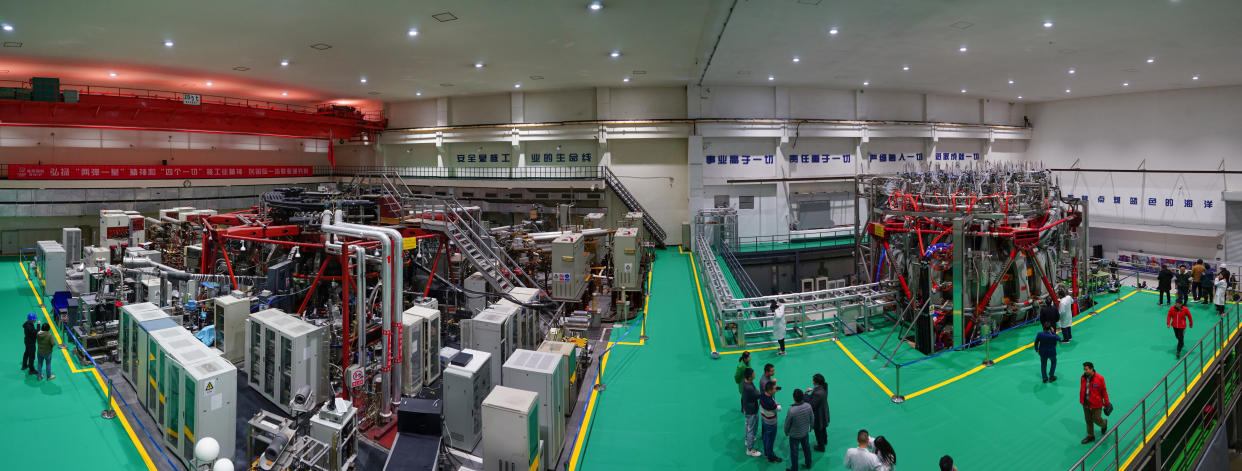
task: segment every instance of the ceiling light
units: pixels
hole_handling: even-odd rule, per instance
[[[515,83],[514,88],[521,88],[521,83]]]
[[[115,72],[109,72],[109,76],[112,77],[116,77],[117,75],[117,73]]]
[[[594,11],[600,11],[603,7],[602,3],[598,1],[592,1],[588,6],[589,10]]]
[[[1146,59],[1146,62],[1150,64],[1155,62],[1155,58],[1154,57],[1150,57]]]
[[[174,46],[174,42],[171,40],[165,40],[163,43],[164,46],[170,48]]]
[[[960,90],[960,93],[966,93],[967,91],[967,89],[964,89],[964,88]]]
[[[1193,77],[1192,75],[1192,80],[1196,80],[1196,81],[1200,79],[1200,76],[1198,75],[1194,75]]]
[[[414,37],[418,35],[419,33],[417,29],[412,28],[408,30],[407,35],[410,37]]]
[[[1065,89],[1065,93],[1067,94],[1071,93],[1071,89]]]
[[[1053,25],[1054,24],[1050,21],[1046,21],[1043,23],[1043,27],[1046,28],[1051,28]]]
[[[4,31],[9,31],[10,33],[14,29],[12,25],[8,24],[3,24],[2,27]]]
[[[911,68],[907,65],[903,65],[902,68],[903,71],[909,71],[910,69]]]
[[[865,81],[861,84],[865,87],[865,86],[869,86],[870,82],[869,81]]]
[[[1076,74],[1076,69],[1071,67],[1067,71],[1068,74],[1072,75]]]
[[[213,84],[213,82],[209,81],[205,82],[206,86],[211,87]]]
[[[367,83],[367,78],[365,77],[361,77],[360,79],[360,83]]]
[[[624,77],[622,81],[626,83],[630,82],[630,77]]]
[[[1016,82],[1012,79],[1009,79],[1008,82],[1009,85],[1012,85]]]
[[[281,94],[281,96],[287,96],[288,94],[288,92],[286,91],[282,91]]]
[[[770,81],[772,81],[776,78],[772,75],[769,75],[767,79]]]
[[[1023,99],[1023,96],[1019,95],[1018,97],[1017,95],[1017,99]]]
[[[474,64],[474,68],[479,69],[483,68],[484,67],[484,63],[482,62],[477,62]]]
[[[840,32],[839,31],[837,27],[831,27],[828,32],[829,32],[830,35],[836,35]]]
[[[967,50],[968,50],[966,46],[962,46],[959,48],[959,52],[967,52]]]
[[[795,55],[792,59],[792,62],[797,63],[801,62],[800,61],[800,58],[796,56]]]
[[[422,94],[422,92],[420,91],[416,91],[416,96],[421,96]]]
[[[453,21],[459,19],[455,15],[450,12],[443,12],[436,14],[432,15],[432,19],[433,18],[440,22],[446,22]]]
[[[619,56],[621,55],[620,51],[613,50],[615,51],[610,52],[610,57],[615,58],[621,57]]]
[[[1123,82],[1122,85],[1123,87],[1127,87],[1131,85],[1130,84],[1129,82]]]
[[[280,66],[285,67],[287,67],[289,64],[289,60],[285,59],[282,59],[280,62]]]

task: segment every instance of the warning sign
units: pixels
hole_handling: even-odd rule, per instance
[[[364,371],[361,369],[354,369],[351,373],[351,387],[356,388],[362,387],[364,383]]]
[[[216,388],[214,386],[214,381],[208,381],[205,385],[204,390],[205,394],[210,395],[210,394],[214,394],[216,392]]]
[[[632,273],[633,265],[632,263],[625,263],[624,266],[624,273],[628,273],[626,274]]]

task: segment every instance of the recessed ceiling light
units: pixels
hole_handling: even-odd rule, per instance
[[[776,78],[772,75],[769,75],[767,79],[770,81],[772,81]]]
[[[288,92],[286,91],[282,91],[281,94],[281,96],[287,96],[288,94]]]
[[[1009,79],[1008,82],[1009,85],[1012,85],[1016,82],[1012,79]]]
[[[1043,27],[1045,28],[1049,28],[1053,27],[1053,23],[1050,21],[1046,21],[1043,23]]]
[[[367,83],[367,78],[365,77],[361,77],[360,79],[360,83]]]
[[[632,70],[632,75],[646,75],[648,71],[644,70],[634,70],[633,72]]]
[[[12,25],[8,24],[3,24],[2,27],[4,31],[9,31],[9,32],[13,31],[14,27]]]
[[[455,15],[450,12],[443,12],[436,14],[432,15],[433,18],[440,22],[446,22],[453,21],[459,19]]]
[[[621,54],[620,51],[615,50],[610,52],[610,57],[615,58],[620,57]]]
[[[902,68],[903,71],[909,71],[910,69],[911,68],[907,65],[903,65]]]
[[[1130,84],[1129,82],[1123,82],[1122,85],[1123,87],[1127,87],[1131,85]]]
[[[208,81],[204,84],[209,87],[213,86],[213,82],[209,81]]]
[[[1200,79],[1200,76],[1198,75],[1194,75],[1193,77],[1192,75],[1192,80],[1196,80],[1196,81]]]
[[[1071,93],[1071,89],[1065,89],[1065,93],[1067,94]]]
[[[419,33],[417,29],[413,28],[412,28],[407,31],[407,35],[410,37],[414,37],[418,35]]]
[[[1155,58],[1154,57],[1150,57],[1146,59],[1146,62],[1150,64],[1155,62]]]
[[[288,66],[290,62],[286,59],[282,59],[280,62],[280,66],[285,67],[287,67]]]
[[[959,48],[959,52],[967,52],[967,50],[968,50],[966,46],[962,46]]]
[[[474,64],[474,68],[479,69],[483,68],[484,67],[484,63],[482,62],[477,62]]]
[[[115,72],[109,72],[109,76],[112,77],[116,77],[117,75],[117,73]]]
[[[796,63],[800,62],[800,58],[798,56],[794,56],[792,59],[792,62]]]
[[[317,43],[309,46],[310,47],[317,50],[321,51],[326,50],[332,48],[332,46],[328,44],[324,43]]]
[[[960,90],[960,93],[966,93],[967,91],[967,89],[964,89],[964,88]]]
[[[836,35],[840,32],[839,31],[837,27],[831,27],[828,32],[829,32],[830,35]]]
[[[627,83],[630,82],[630,77],[624,77],[622,81]]]
[[[1076,74],[1076,69],[1071,67],[1067,71],[1068,74],[1072,75]]]
[[[868,81],[863,81],[862,85],[865,87],[865,86],[869,86],[870,82]]]
[[[514,88],[521,88],[521,83],[515,83],[514,86]]]
[[[603,6],[601,2],[597,1],[592,1],[588,6],[589,10],[594,11],[598,11],[602,10]]]
[[[174,46],[174,42],[171,40],[165,40],[163,43],[164,46],[170,48]]]
[[[1019,95],[1018,97],[1017,95],[1017,99],[1023,99],[1023,96]]]
[[[238,71],[246,71],[250,70],[250,68],[245,66],[237,66],[233,68],[233,70]]]

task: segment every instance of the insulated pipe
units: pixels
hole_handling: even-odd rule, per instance
[[[553,240],[569,232],[556,231],[551,232],[529,233],[527,235],[537,242],[544,242]],[[590,238],[608,234],[613,231],[607,229],[586,229],[580,232],[583,237]]]
[[[367,229],[358,229],[352,226],[345,226],[334,224],[323,224],[320,229],[331,234],[342,235],[379,241],[381,245],[381,254],[384,266],[381,272],[381,281],[384,293],[382,306],[383,355],[387,360],[390,356],[389,349],[389,343],[391,336],[390,325],[392,317],[393,285],[392,277],[394,270],[392,266],[393,240],[385,233],[377,230],[373,230],[368,226],[359,226]],[[390,389],[387,384],[392,380],[390,368],[386,364],[382,369],[384,383],[380,416],[386,420],[391,417],[391,408]],[[323,220],[328,221],[331,213],[325,209]],[[365,253],[363,251],[360,264],[365,264]],[[359,334],[365,338],[365,330],[361,330]],[[338,209],[337,214],[340,220],[342,212]]]
[[[342,210],[338,209],[335,212],[337,226],[360,231],[370,230],[387,236],[392,245],[386,261],[392,274],[392,286],[386,286],[385,294],[389,299],[390,310],[384,320],[385,340],[390,343],[386,346],[385,357],[386,370],[391,370],[392,382],[385,384],[391,391],[387,397],[391,399],[391,406],[399,407],[402,395],[402,360],[404,356],[402,341],[402,324],[400,315],[404,312],[403,294],[404,286],[403,274],[404,270],[403,249],[403,237],[401,233],[388,227],[365,226],[344,222]]]
[[[357,363],[364,373],[365,378],[366,364],[366,339],[367,333],[365,327],[366,318],[365,273],[365,249],[357,246],[350,246],[357,259],[356,262],[356,271],[357,281],[355,284],[356,292],[355,296],[356,308],[355,316],[357,320],[356,337],[357,335],[357,351],[358,359]],[[343,275],[348,269],[342,269]]]

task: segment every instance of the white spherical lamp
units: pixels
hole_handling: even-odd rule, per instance
[[[215,461],[220,452],[220,447],[218,442],[214,438],[206,437],[199,440],[196,444],[194,454],[196,459],[201,462],[207,463]]]
[[[220,458],[214,463],[212,471],[235,471],[234,464],[230,459],[226,458]]]

